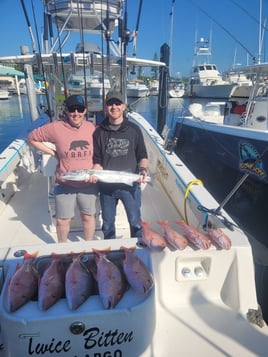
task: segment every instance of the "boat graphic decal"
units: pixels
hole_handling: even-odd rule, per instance
[[[240,161],[239,166],[240,170],[244,171],[248,171],[253,174],[259,176],[257,177],[263,178],[267,176],[265,171],[263,167],[263,163],[261,159],[261,157],[256,149],[250,144],[241,142],[239,147],[240,155]]]

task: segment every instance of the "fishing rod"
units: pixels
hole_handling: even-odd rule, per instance
[[[133,40],[132,38],[133,44],[133,48],[132,53],[133,57],[136,57],[137,51],[137,39],[139,28],[140,19],[141,15],[142,4],[142,0],[140,0],[139,5],[137,20],[135,29],[132,36],[133,36]],[[136,73],[135,66],[134,64],[130,73],[134,75]]]
[[[31,0],[31,4],[33,15],[35,25],[35,29],[37,37],[37,41],[39,53],[38,57],[36,51],[36,44],[32,30],[30,22],[26,8],[24,2],[24,0],[21,0],[21,3],[25,17],[30,34],[31,39],[32,41],[33,53],[36,53],[38,65],[39,70],[40,70],[45,81],[45,85],[46,87],[46,81],[44,68],[41,53],[41,49],[36,19],[35,11],[33,3],[33,0]],[[47,113],[50,119],[50,122],[52,119],[52,114],[51,110],[50,103],[47,91],[47,88],[45,87],[45,94],[47,105]]]
[[[32,29],[30,23],[27,11],[25,5],[24,0],[21,0],[21,3],[23,10],[26,21],[30,35],[31,41],[32,41],[32,45],[33,53],[37,52],[36,51],[36,44]]]
[[[170,56],[169,67],[171,71],[172,63],[172,54],[173,38],[173,33],[174,17],[174,6],[175,0],[172,0],[170,16],[170,33],[169,40]]]
[[[86,109],[88,107],[87,94],[87,82],[86,67],[85,48],[84,32],[83,17],[83,9],[81,0],[79,0],[78,6],[78,10],[77,14],[79,22],[80,38],[81,43],[82,45],[83,63],[84,64],[83,67],[84,85],[84,97]]]
[[[60,35],[59,24],[58,20],[58,16],[56,16],[55,17],[55,21],[57,32],[57,39],[59,43],[59,49],[61,61],[61,65],[63,80],[63,84],[65,100],[67,98],[68,94],[66,80],[65,71],[62,58],[63,58],[62,51],[62,45]],[[57,12],[56,3],[54,3],[54,11],[56,15],[57,15]],[[57,70],[57,67],[56,68]]]
[[[137,48],[136,48],[138,32],[139,30],[139,26],[141,14],[142,5],[143,1],[141,0],[140,0],[139,5],[137,20],[136,25],[133,36],[133,53],[132,53],[135,58],[136,56],[136,52]]]
[[[120,66],[120,82],[121,80],[120,87],[121,91],[125,99],[126,99],[126,72],[127,64],[126,62],[127,46],[129,42],[130,38],[130,32],[127,27],[127,0],[125,0],[125,4],[124,5],[125,7],[123,13],[123,17],[120,18],[118,30],[119,30],[120,46],[120,54],[122,62],[122,66]]]

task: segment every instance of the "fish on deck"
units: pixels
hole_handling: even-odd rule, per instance
[[[183,221],[177,221],[175,223],[181,226],[183,230],[184,234],[189,241],[197,248],[206,250],[206,249],[210,248],[211,244],[211,242],[206,235],[198,231],[197,229]]]
[[[168,244],[175,249],[179,249],[181,250],[185,249],[188,244],[188,240],[181,234],[172,229],[169,225],[167,220],[163,221],[158,221],[157,223],[162,227],[164,234],[165,239],[166,239]]]
[[[156,250],[162,250],[167,247],[167,243],[164,237],[160,234],[154,230],[150,228],[150,224],[149,222],[141,221],[140,224],[142,227],[142,243],[145,244],[148,248]]]
[[[210,239],[220,247],[220,248],[228,250],[230,249],[232,244],[230,239],[220,228],[206,227],[206,231]]]
[[[18,265],[15,273],[9,282],[7,296],[7,307],[9,312],[14,312],[32,299],[37,296],[38,286],[38,282],[39,274],[33,263],[38,253],[38,252],[32,253],[34,254],[25,253],[24,258],[24,263],[20,266]]]
[[[83,261],[84,257],[84,254],[80,254],[73,257],[72,263],[70,265],[67,270],[65,278],[65,290],[67,302],[68,305],[71,310],[75,310],[85,302],[89,298],[93,291],[93,287],[94,285],[93,281],[93,277],[91,273]]]
[[[115,307],[124,295],[127,286],[125,278],[119,268],[111,260],[106,257],[110,249],[100,250],[93,248],[92,247],[92,251],[96,254],[96,261],[97,269],[95,277],[97,281],[99,293],[101,300],[105,309],[111,309]]]
[[[145,295],[150,292],[154,285],[153,277],[150,271],[143,261],[135,254],[136,247],[126,248],[128,247],[121,246],[120,250],[123,250],[125,254],[125,258],[123,261],[123,269],[128,282],[130,285],[138,294]]]
[[[143,176],[138,174],[123,171],[103,170],[73,170],[75,171],[70,171],[61,175],[61,179],[73,181],[89,181],[91,176],[95,176],[100,182],[107,183],[120,183],[128,185],[132,187],[134,183],[143,178]],[[148,175],[144,181],[149,182],[152,181]]]
[[[61,255],[53,253],[51,262],[45,271],[41,279],[39,284],[38,297],[38,302],[40,310],[46,310],[53,306],[60,298],[64,297],[65,291],[65,283],[66,263]]]

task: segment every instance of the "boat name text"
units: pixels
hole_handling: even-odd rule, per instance
[[[93,327],[85,330],[83,334],[84,340],[84,349],[87,350],[99,348],[107,348],[121,345],[126,343],[130,343],[133,339],[133,331],[127,332],[121,332],[117,329],[113,330],[109,330],[108,332],[102,331],[97,327]],[[70,339],[63,340],[57,340],[53,337],[50,342],[36,342],[34,337],[30,337],[28,345],[28,355],[43,355],[47,353],[53,354],[56,353],[68,353],[72,348],[72,344]],[[118,349],[117,351],[111,352],[108,351],[99,353],[100,352],[94,352],[93,357],[123,357],[122,351]]]

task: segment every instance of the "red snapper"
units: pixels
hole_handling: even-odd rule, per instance
[[[181,250],[185,249],[188,244],[188,240],[182,235],[174,230],[169,226],[168,221],[158,221],[157,223],[162,226],[163,232],[164,232],[164,236],[167,241],[168,244],[175,249],[179,249]]]
[[[122,246],[123,247],[119,248],[125,252],[125,258],[123,261],[123,269],[128,282],[133,289],[139,294],[144,295],[148,293],[153,288],[154,284],[153,277],[150,271],[143,261],[135,254],[136,247],[127,248]]]
[[[92,293],[93,289],[93,278],[89,270],[85,264],[82,260],[84,255],[80,254],[77,256],[73,257],[73,260],[67,270],[65,278],[65,287],[66,297],[68,305],[71,310],[75,310],[87,300]]]
[[[102,302],[105,309],[109,309],[114,308],[121,299],[126,289],[126,283],[123,275],[118,267],[110,260],[107,257],[108,250],[103,251],[99,250],[93,248],[92,250],[96,255],[96,263],[97,267],[96,278],[98,285],[99,294]]]
[[[206,235],[200,232],[195,228],[192,226],[187,224],[183,221],[177,221],[179,222],[174,222],[179,225],[183,228],[184,234],[189,241],[195,246],[200,249],[204,249],[204,250],[208,249],[211,245],[211,242]]]
[[[33,263],[34,260],[39,252],[36,252],[32,254],[26,253],[24,256],[24,262],[21,266],[18,265],[15,273],[9,282],[7,296],[7,307],[9,312],[14,312],[32,299],[37,296],[38,284],[38,280],[39,274]]]
[[[166,249],[167,244],[166,240],[157,232],[150,228],[150,226],[149,222],[141,221],[140,224],[142,227],[143,228],[142,233],[142,241],[148,248],[156,250],[163,250],[165,247]]]
[[[56,303],[60,298],[64,297],[65,289],[65,282],[66,264],[63,260],[63,256],[56,254],[52,254],[52,260],[50,264],[44,273],[40,281],[38,294],[38,298],[39,308],[42,310],[46,310]]]

